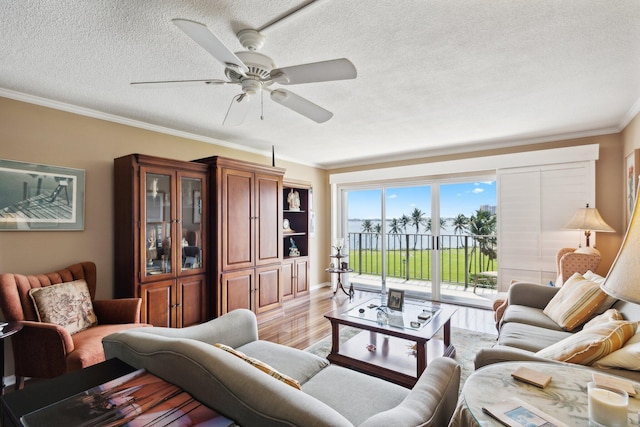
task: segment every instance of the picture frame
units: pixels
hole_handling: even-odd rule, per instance
[[[84,231],[85,191],[85,170],[65,167],[0,159],[0,231]]]
[[[625,225],[628,225],[635,205],[635,198],[637,193],[639,180],[640,154],[640,149],[634,150],[625,157],[625,165],[624,169],[625,177]]]
[[[151,193],[147,193],[146,198],[146,223],[159,223],[164,221],[164,192],[158,191],[155,196]]]
[[[197,224],[201,223],[202,213],[202,202],[201,191],[195,190],[197,191],[193,191],[193,224]]]
[[[388,296],[387,307],[393,310],[402,311],[403,307],[404,299],[404,290],[389,289]]]

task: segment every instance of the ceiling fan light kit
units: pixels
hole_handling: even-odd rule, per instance
[[[345,58],[278,68],[270,57],[257,52],[265,43],[265,36],[255,29],[245,29],[236,34],[241,44],[247,51],[234,53],[211,32],[204,24],[189,20],[176,18],[171,21],[189,37],[225,66],[225,75],[228,80],[210,79],[194,80],[144,82],[134,82],[130,84],[137,87],[162,84],[186,84],[203,83],[209,85],[236,84],[241,87],[242,93],[233,97],[226,115],[223,124],[240,124],[248,111],[247,105],[251,96],[261,94],[263,90],[269,91],[273,101],[318,123],[324,123],[332,117],[333,113],[302,97],[284,89],[269,89],[275,83],[289,85],[352,79],[357,77],[356,67]]]

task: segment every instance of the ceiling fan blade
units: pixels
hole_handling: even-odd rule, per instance
[[[247,66],[227,47],[203,24],[194,21],[182,19],[173,19],[172,22],[198,44],[226,67],[231,68],[243,75],[248,71]]]
[[[151,87],[155,85],[160,85],[160,87],[190,86],[203,85],[201,84],[210,85],[215,85],[230,84],[235,82],[229,82],[224,80],[214,79],[204,79],[202,80],[184,80],[162,81],[135,82],[130,83],[131,86],[138,87]]]
[[[271,79],[278,83],[285,85],[339,80],[352,79],[356,78],[357,74],[356,67],[347,59],[344,58],[313,63],[303,64],[299,65],[274,69],[270,72]]]
[[[275,102],[280,104],[320,124],[327,121],[333,116],[333,113],[302,97],[284,89],[279,89],[271,91],[271,99]]]
[[[241,94],[234,96],[230,104],[222,124],[225,126],[236,126],[242,124],[246,117],[248,113],[250,104],[250,96],[245,93],[241,93]]]

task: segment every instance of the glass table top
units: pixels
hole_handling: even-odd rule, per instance
[[[389,309],[388,307],[380,305],[380,298],[374,298],[355,306],[347,312],[348,316],[377,323],[383,324],[404,329],[419,330],[427,324],[433,318],[440,308],[425,302],[414,302],[405,300],[402,311]]]

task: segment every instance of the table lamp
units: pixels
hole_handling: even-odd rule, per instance
[[[592,231],[597,232],[615,232],[615,230],[606,223],[601,216],[596,208],[589,208],[589,204],[587,203],[585,208],[581,208],[575,213],[573,217],[563,228],[565,229],[584,230],[586,241],[586,245],[583,249],[581,245],[575,252],[579,253],[594,254],[600,255],[599,251],[594,247],[590,247],[590,236]]]
[[[635,205],[627,231],[619,251],[601,287],[607,293],[615,298],[634,303],[640,303],[640,263],[638,259],[638,255],[640,250],[640,206],[638,195],[636,195],[635,201]]]

